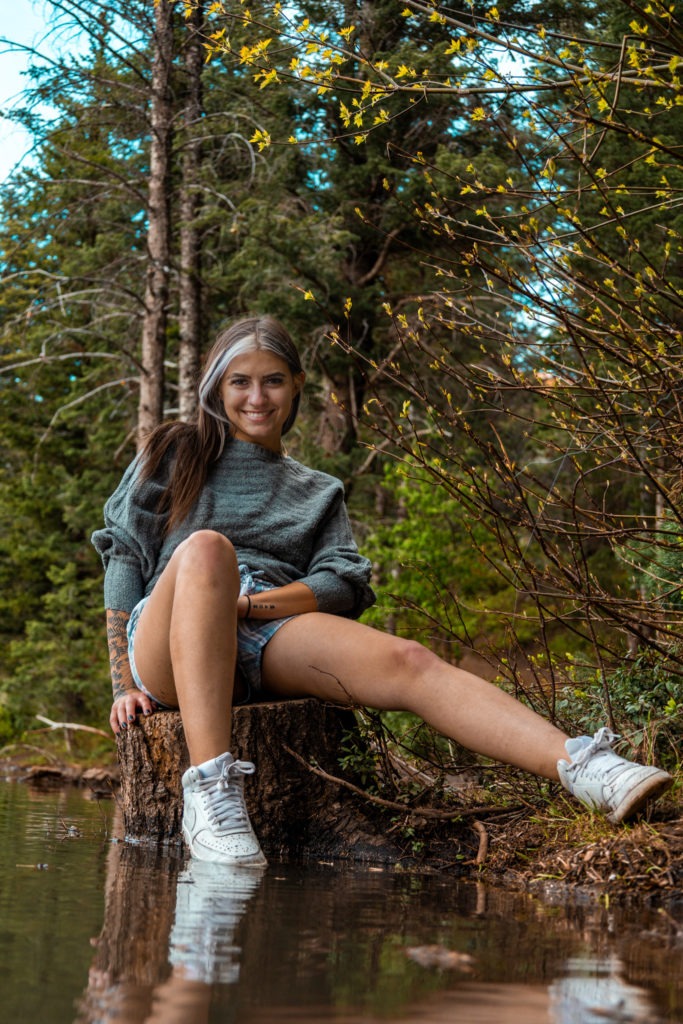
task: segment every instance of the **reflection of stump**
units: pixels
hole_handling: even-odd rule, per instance
[[[152,987],[166,972],[169,933],[172,925],[175,905],[177,877],[182,861],[177,855],[153,848],[143,849],[114,842],[110,847],[107,856],[104,923],[99,938],[93,944],[97,950],[92,967],[98,978],[105,978],[107,987],[122,980]]]
[[[317,776],[289,752],[339,778],[338,759],[345,733],[356,728],[353,713],[315,700],[300,700],[250,705],[233,709],[233,755],[256,763],[256,776],[246,780],[246,799],[252,822],[267,856],[322,856],[393,863],[399,856],[398,851],[371,824],[360,801],[341,786]],[[180,715],[176,712],[161,712],[147,718],[140,716],[136,725],[119,735],[118,748],[121,771],[121,797],[126,837],[139,841],[178,841],[180,834],[182,810],[181,777],[189,762]]]

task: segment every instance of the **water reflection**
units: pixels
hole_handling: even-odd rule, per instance
[[[110,849],[104,926],[97,941],[88,986],[79,1007],[78,1024],[235,1024],[277,1024],[333,1021],[337,1024],[408,1021],[412,1024],[494,1024],[591,1024],[608,1021],[637,1024],[679,1020],[676,1015],[663,1015],[646,989],[626,980],[626,967],[614,951],[616,914],[597,903],[573,909],[572,914],[480,886],[459,886],[444,878],[404,876],[389,872],[275,865],[259,873],[180,861],[179,855],[121,845]]]
[[[153,1019],[154,988],[169,975],[168,947],[178,874],[182,863],[179,856],[160,849],[144,849],[117,842],[111,846],[107,858],[104,922],[99,936],[90,942],[96,951],[88,975],[88,987],[81,1004],[77,1022],[141,1022]]]
[[[232,868],[225,865],[190,861],[186,869],[178,875],[174,923],[170,933],[169,960],[175,972],[186,979],[205,982],[233,983],[238,980],[240,949],[235,943],[235,933],[250,900],[257,891],[265,873],[265,868]]]
[[[623,1022],[627,1024],[650,1024],[655,1013],[654,1007],[645,990],[628,983],[624,978],[624,966],[619,957],[613,955],[603,958],[571,958],[566,965],[566,977],[554,982],[550,989],[552,1013],[551,1019],[558,1024],[600,1024],[606,1020]]]
[[[223,866],[189,861],[184,867],[178,853],[117,844],[109,852],[104,925],[98,938],[92,942],[96,952],[89,972],[88,987],[79,1005],[78,1024],[107,1024],[114,1021],[124,1024],[203,1024],[208,1023],[213,984],[234,985],[239,978],[241,947],[237,934],[249,902],[260,887],[266,869],[238,870]]]

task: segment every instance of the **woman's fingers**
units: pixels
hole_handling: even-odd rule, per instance
[[[117,734],[134,722],[139,711],[148,716],[155,710],[155,703],[141,691],[137,690],[128,692],[114,701],[110,714],[110,724],[113,732]]]

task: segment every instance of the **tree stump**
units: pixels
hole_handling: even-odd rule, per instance
[[[339,756],[345,736],[358,730],[353,712],[312,699],[254,704],[233,709],[233,755],[255,763],[256,775],[246,780],[245,793],[250,817],[267,857],[329,858],[394,864],[403,855],[384,835],[385,826],[375,825],[363,801],[341,785],[316,775],[309,766],[317,767],[332,776],[340,778]],[[182,797],[181,776],[190,763],[179,712],[163,712],[137,718],[137,723],[118,735],[118,752],[121,771],[121,799],[126,839],[137,842],[169,843],[181,841]]]

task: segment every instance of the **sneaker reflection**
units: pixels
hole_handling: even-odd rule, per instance
[[[255,896],[267,869],[241,868],[192,861],[186,866],[160,848],[146,848],[113,843],[108,851],[104,922],[100,934],[92,940],[94,955],[88,977],[88,985],[79,1002],[75,1024],[208,1024],[215,987],[210,982],[236,983],[240,972],[242,932],[248,921],[248,902]]]
[[[188,980],[210,983],[233,983],[238,981],[240,948],[234,943],[235,931],[245,912],[248,902],[256,892],[266,871],[265,867],[245,867],[195,860],[191,860],[186,869],[180,872],[177,882],[175,915],[169,941],[169,961],[177,975]]]
[[[647,993],[642,989],[626,981],[623,976],[624,967],[620,959],[615,955],[607,957],[578,957],[567,960],[565,977],[555,981],[550,987],[551,1017],[553,1024],[604,1024],[606,1020],[625,1024],[650,1024],[658,1018]]]

